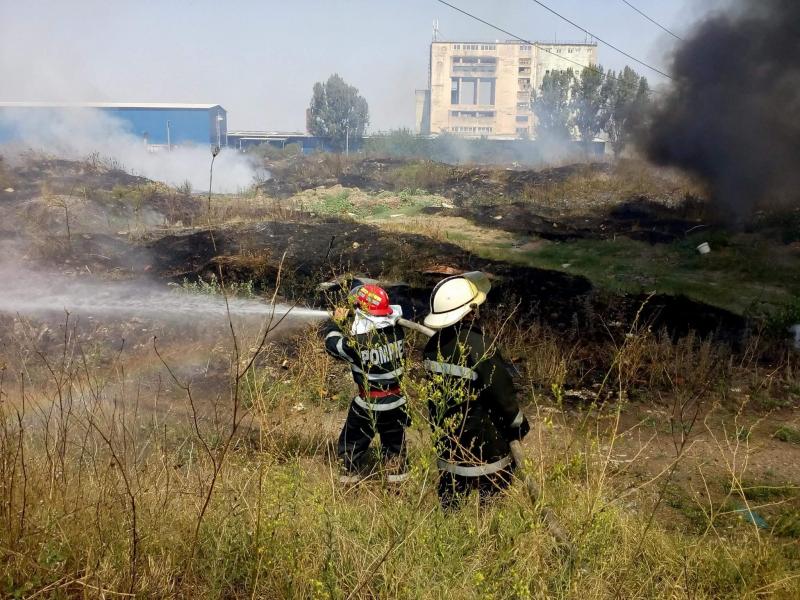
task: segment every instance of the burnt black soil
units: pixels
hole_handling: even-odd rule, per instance
[[[521,196],[528,188],[541,187],[562,182],[578,174],[607,173],[611,167],[606,163],[583,163],[537,170],[520,170],[483,167],[454,166],[442,163],[404,159],[364,159],[346,167],[326,164],[324,157],[312,156],[300,160],[294,159],[283,164],[269,165],[273,177],[259,186],[264,192],[274,197],[288,197],[303,190],[339,184],[372,192],[387,190],[398,192],[410,188],[419,188],[451,199],[458,205],[469,202],[476,198],[513,198]],[[428,176],[427,171],[435,172],[435,176]]]
[[[423,212],[430,214],[447,214],[462,217],[484,227],[498,229],[522,236],[534,236],[553,241],[566,241],[578,239],[607,239],[622,236],[652,244],[673,242],[701,228],[707,232],[711,228],[696,216],[695,203],[688,201],[676,208],[670,208],[642,197],[621,204],[604,214],[592,214],[575,217],[569,216],[550,217],[536,213],[535,207],[529,203],[518,202],[492,205],[482,205],[449,209],[438,207],[425,208]]]
[[[43,157],[31,154],[29,157],[4,165],[5,175],[14,191],[8,199],[28,199],[40,195],[42,183],[46,181],[51,194],[75,194],[79,191],[110,190],[118,186],[133,187],[151,185],[151,181],[145,178],[129,174],[116,165],[109,165],[98,160],[76,161]]]
[[[538,319],[559,330],[590,338],[608,338],[609,331],[624,333],[645,300],[644,296],[617,295],[595,289],[588,279],[564,273],[514,265],[480,258],[454,245],[411,234],[388,235],[373,227],[332,218],[315,220],[304,217],[303,222],[273,221],[212,231],[196,230],[136,243],[124,235],[82,233],[67,241],[52,238],[47,248],[49,255],[35,258],[71,274],[120,277],[147,277],[177,281],[222,275],[228,281],[254,281],[260,289],[272,290],[283,259],[281,294],[307,303],[320,302],[317,284],[344,273],[365,275],[389,283],[412,317],[423,315],[431,289],[447,273],[469,270],[483,270],[496,277],[491,299],[493,306],[515,307],[524,320]],[[656,236],[679,236],[693,224],[687,216],[641,200],[619,206],[607,216],[553,222],[531,213],[523,203],[504,203],[489,207],[459,208],[463,215],[484,225],[555,239],[619,234],[642,235],[652,242]],[[15,180],[14,199],[39,194],[44,179],[55,193],[70,193],[75,186],[111,192],[116,185],[145,189],[144,206],[175,200],[176,195],[167,189],[164,194],[151,182],[107,165],[56,160],[28,160],[4,170]],[[682,297],[656,296],[644,304],[639,322],[680,335],[690,330],[737,344],[746,334],[746,321],[737,315]],[[531,171],[447,167],[449,175],[435,191],[452,196],[476,194],[499,195],[517,193],[528,185],[541,185],[566,179],[582,169],[608,169],[600,163]],[[406,161],[362,161],[348,176],[363,178],[345,182],[363,187],[390,188],[393,173]],[[2,238],[25,243],[18,232],[8,230]]]
[[[9,162],[0,157],[0,180],[4,186],[0,193],[0,211],[18,210],[29,219],[58,232],[63,231],[64,225],[60,215],[42,208],[48,203],[27,203],[33,199],[40,199],[44,196],[68,196],[73,198],[70,204],[73,212],[79,208],[87,212],[102,215],[109,224],[115,219],[133,220],[151,217],[173,224],[178,223],[187,224],[195,222],[204,212],[205,203],[185,192],[177,191],[163,184],[125,172],[120,166],[95,158],[79,161],[49,158],[31,154]],[[80,220],[73,214],[73,227],[81,228]]]
[[[576,177],[610,173],[611,167],[608,163],[583,163],[537,170],[521,170],[447,165],[439,163],[401,159],[367,159],[356,162],[342,172],[321,168],[323,158],[305,158],[308,168],[301,170],[295,162],[283,169],[279,167],[273,171],[273,178],[261,185],[264,191],[272,196],[285,197],[306,189],[339,184],[375,193],[385,190],[399,191],[417,187],[452,200],[456,208],[450,209],[431,207],[425,210],[430,214],[445,213],[466,218],[477,224],[526,236],[536,235],[545,239],[560,241],[584,238],[602,239],[623,236],[650,243],[670,243],[701,227],[706,228],[710,217],[708,205],[692,198],[685,199],[679,206],[672,208],[643,196],[631,198],[607,211],[590,211],[580,216],[552,215],[553,211],[521,199],[535,189],[542,190]]]
[[[266,222],[258,225],[169,236],[148,244],[145,249],[151,258],[147,268],[153,275],[174,280],[222,275],[227,280],[251,280],[269,290],[274,284],[283,255],[283,275],[289,295],[308,303],[321,302],[316,285],[344,273],[359,274],[386,282],[410,316],[417,318],[425,314],[430,291],[448,269],[457,271],[482,270],[495,277],[490,300],[493,306],[515,307],[523,321],[539,320],[560,331],[590,339],[606,339],[624,335],[640,310],[639,323],[658,330],[665,329],[677,337],[690,331],[738,346],[747,334],[747,321],[738,315],[680,296],[619,295],[595,289],[588,279],[560,272],[512,265],[475,256],[459,247],[417,235],[401,234],[389,236],[370,226],[330,219],[311,222]]]

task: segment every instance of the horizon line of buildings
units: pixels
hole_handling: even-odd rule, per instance
[[[428,137],[448,134],[465,138],[482,138],[494,140],[535,140],[535,115],[532,109],[532,101],[546,74],[583,65],[597,65],[597,44],[593,42],[575,43],[528,43],[512,40],[501,42],[432,41],[429,52],[428,89],[415,91],[415,134]],[[305,151],[324,147],[324,140],[302,132],[228,131],[227,112],[221,105],[208,103],[34,102],[0,102],[0,141],[23,137],[26,123],[42,116],[42,111],[89,108],[98,110],[120,122],[122,130],[141,139],[148,146],[171,146],[185,144],[205,144],[242,149],[262,143],[279,145],[298,142]]]

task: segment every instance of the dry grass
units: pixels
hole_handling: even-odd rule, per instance
[[[544,208],[558,209],[558,214],[584,214],[588,211],[606,209],[628,200],[639,198],[646,198],[670,207],[677,207],[688,198],[707,198],[707,190],[699,183],[677,171],[657,167],[640,160],[622,160],[615,163],[607,173],[587,166],[578,170],[567,179],[528,185],[521,190],[521,198]]]
[[[348,398],[345,370],[322,354],[313,331],[301,333],[290,342],[258,348],[257,336],[230,347],[230,390],[211,406],[194,406],[190,386],[176,399],[189,421],[149,410],[160,387],[147,394],[127,376],[125,352],[108,361],[89,361],[68,327],[60,350],[38,351],[35,340],[21,340],[22,376],[11,387],[7,370],[0,408],[0,550],[3,567],[0,589],[6,596],[138,595],[144,597],[473,598],[619,598],[792,596],[800,591],[792,546],[771,542],[771,534],[735,519],[730,500],[746,501],[748,440],[738,429],[713,430],[715,442],[708,452],[720,460],[731,484],[727,497],[695,498],[706,525],[698,534],[681,533],[661,522],[665,497],[697,431],[707,425],[714,404],[709,385],[719,374],[711,348],[692,338],[673,345],[647,332],[634,330],[621,347],[610,347],[608,387],[645,386],[673,408],[674,456],[660,473],[632,485],[629,474],[641,457],[621,469],[615,459],[625,401],[592,404],[577,423],[558,402],[575,351],[542,327],[513,332],[506,326],[500,339],[510,352],[527,351],[523,372],[531,383],[528,409],[537,425],[526,443],[545,498],[573,536],[576,550],[565,554],[555,546],[520,486],[482,511],[473,501],[453,515],[440,512],[433,488],[435,468],[422,399],[413,396],[412,480],[398,492],[374,480],[349,489],[338,486],[329,448]]]

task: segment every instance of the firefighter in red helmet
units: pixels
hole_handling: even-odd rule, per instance
[[[382,457],[388,482],[398,483],[408,477],[405,438],[405,429],[410,422],[401,385],[404,366],[404,332],[397,322],[402,315],[401,306],[391,305],[386,291],[375,284],[364,284],[352,290],[349,297],[353,310],[338,310],[334,319],[324,325],[322,332],[328,354],[349,364],[358,392],[351,402],[345,423],[338,440],[337,451],[343,470],[340,481],[353,484],[362,478],[364,469],[363,458],[376,433],[380,436]]]

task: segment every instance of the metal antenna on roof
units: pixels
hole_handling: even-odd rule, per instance
[[[432,40],[435,42],[439,40],[439,22],[437,17],[433,21],[433,25]]]

